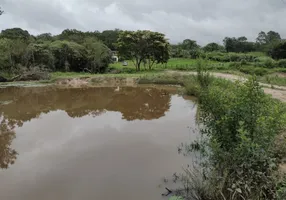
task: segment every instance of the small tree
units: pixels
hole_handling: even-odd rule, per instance
[[[136,67],[136,70],[140,71],[140,67],[142,63],[148,61],[149,69],[151,69],[154,63],[166,63],[169,58],[169,42],[165,39],[165,35],[161,33],[149,31],[145,30],[146,31],[122,31],[119,36],[118,43],[117,43],[119,55],[125,59],[131,59]]]

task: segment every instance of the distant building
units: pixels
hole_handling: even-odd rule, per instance
[[[118,62],[119,60],[118,55],[116,51],[112,51],[112,61],[114,62]]]

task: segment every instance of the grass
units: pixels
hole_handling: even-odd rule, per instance
[[[52,79],[50,82],[60,79],[65,78],[71,78],[94,77],[98,76],[113,77],[141,77],[140,82],[142,83],[146,82],[150,83],[161,82],[161,84],[172,84],[177,82],[177,81],[163,75],[166,70],[189,71],[195,71],[196,69],[198,60],[192,59],[184,59],[178,58],[176,59],[171,59],[166,66],[161,65],[157,65],[151,70],[145,69],[144,66],[140,72],[136,71],[131,61],[129,61],[129,66],[124,66],[120,63],[111,64],[111,71],[106,74],[91,74],[87,73],[65,72],[56,72],[52,73]],[[209,61],[203,61],[204,65],[205,65],[207,70],[213,72],[219,72],[226,73],[243,76],[247,76],[254,75],[258,76],[258,80],[264,83],[282,86],[286,86],[286,78],[276,75],[278,74],[286,72],[286,68],[277,68],[271,69],[259,67],[249,64],[242,65],[239,63],[224,63]],[[154,80],[154,76],[157,76],[156,81]]]
[[[142,82],[146,81],[148,82],[154,79],[153,76],[160,77],[155,79],[158,82],[167,82],[164,84],[172,84],[177,81],[172,80],[171,81],[169,77],[165,80],[166,77],[162,77],[166,70],[183,71],[196,71],[198,61],[197,59],[173,58],[166,64],[160,64],[154,65],[152,71],[142,65],[141,69],[142,70],[138,72],[131,61],[128,61],[128,66],[122,66],[122,62],[115,63],[110,65],[110,69],[108,73],[104,74],[92,74],[88,73],[68,72],[55,72],[51,73],[51,80],[47,81],[39,81],[45,83],[50,83],[54,82],[59,79],[72,78],[81,78],[102,76],[107,77],[133,77],[135,78],[140,77]],[[286,86],[286,78],[277,75],[277,74],[286,73],[286,68],[265,68],[257,66],[254,66],[254,63],[249,63],[243,64],[239,62],[228,62],[206,61],[204,59],[203,63],[208,71],[213,72],[219,72],[233,74],[242,76],[257,75],[260,82],[276,85],[282,86]],[[257,55],[264,56],[258,52]]]
[[[167,64],[156,64],[152,67],[152,71],[156,71],[173,70],[192,71],[196,70],[197,61],[199,60],[195,59],[175,58],[173,58],[169,60]],[[128,61],[128,66],[122,66],[122,62],[115,63],[110,65],[110,66],[115,72],[116,70],[120,73],[136,73],[135,67],[132,61]],[[226,69],[228,65],[225,63],[221,63],[213,61],[208,61],[208,65],[210,66],[210,69],[214,69],[214,70],[223,68]],[[141,71],[150,71],[147,66],[142,65],[141,67]]]
[[[52,80],[62,79],[67,78],[82,78],[99,77],[103,76],[106,77],[139,77],[145,75],[159,74],[161,72],[151,71],[139,71],[141,72],[133,73],[128,73],[110,74],[92,74],[88,73],[70,72],[55,72],[51,73]]]
[[[263,83],[272,84],[270,85],[286,86],[286,76],[284,77],[278,76],[277,74],[275,75],[268,75],[260,77],[258,77],[258,81]]]

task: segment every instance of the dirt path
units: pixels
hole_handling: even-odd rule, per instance
[[[286,102],[286,87],[274,85],[267,84],[261,83],[260,84],[263,88],[265,93],[268,94],[272,95],[272,97],[281,100],[282,102]],[[236,75],[221,73],[211,73],[211,75],[212,75],[219,78],[222,78],[233,81],[239,80],[237,81],[246,81],[247,79],[243,77]],[[195,72],[190,72],[172,71],[168,71],[165,73],[169,74],[178,73],[186,75],[191,74],[195,75],[197,73]]]

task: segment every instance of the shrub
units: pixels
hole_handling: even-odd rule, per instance
[[[278,66],[282,68],[286,68],[286,59],[282,59],[278,61],[277,64]]]
[[[215,81],[201,92],[199,98],[199,118],[202,125],[200,131],[204,139],[199,144],[199,149],[204,158],[202,162],[202,166],[204,170],[205,181],[212,185],[214,193],[211,199],[230,199],[234,200],[249,199],[276,199],[277,191],[276,186],[278,182],[275,175],[278,169],[279,159],[277,159],[275,151],[275,138],[283,129],[285,125],[285,107],[280,103],[265,94],[254,77],[245,83],[227,84]]]
[[[274,68],[278,65],[277,64],[272,58],[265,56],[261,57],[259,57],[255,59],[255,65],[257,66],[269,68]]]
[[[241,62],[230,62],[229,65],[230,68],[238,69],[242,66]]]
[[[246,59],[243,59],[240,61],[241,65],[246,65],[247,63]]]
[[[286,59],[286,43],[285,41],[280,43],[279,43],[274,46],[268,53],[273,59]]]
[[[250,54],[236,53],[230,53],[214,52],[210,52],[212,53],[207,53],[206,56],[207,59],[210,60],[221,62],[242,62],[240,61],[249,62],[254,62],[255,58],[258,56]]]
[[[250,66],[247,66],[239,68],[239,71],[243,72],[243,73],[252,75],[263,76],[269,73],[269,70],[265,69],[266,68],[254,67]]]
[[[191,79],[191,78],[188,79],[184,81],[185,92],[187,95],[194,96],[199,96],[200,89],[200,85],[199,85],[197,80],[196,79],[196,78]]]

